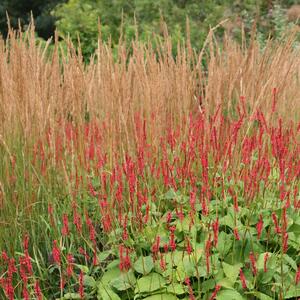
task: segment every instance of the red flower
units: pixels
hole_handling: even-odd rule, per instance
[[[67,254],[67,276],[70,277],[72,276],[73,272],[73,266],[74,258],[72,254]]]
[[[263,226],[263,219],[261,213],[260,216],[259,221],[256,226],[257,232],[257,239],[261,239],[260,238],[262,232]]]
[[[252,272],[254,276],[257,275],[256,260],[254,255],[252,251],[251,253],[250,251],[249,258],[251,262]]]
[[[217,247],[218,239],[219,228],[219,224],[218,217],[215,222],[212,224],[214,235],[214,246]]]
[[[288,249],[288,233],[286,232],[285,231],[282,235],[282,240],[283,252],[286,253]]]
[[[34,286],[35,294],[37,298],[37,300],[42,300],[42,294],[40,286],[38,281],[36,281]]]
[[[281,230],[278,224],[278,222],[276,214],[274,212],[272,213],[272,217],[275,227],[275,231],[277,234],[281,233]]]
[[[240,238],[237,228],[234,228],[234,235],[236,240],[240,240]]]
[[[187,239],[186,252],[187,250],[188,255],[190,255],[192,253],[193,249],[192,247],[189,239]]]
[[[215,289],[210,298],[210,300],[214,300],[216,297],[218,292],[221,288],[221,285],[216,285]]]
[[[69,234],[68,218],[67,214],[63,214],[63,227],[61,232],[63,236],[68,236]]]
[[[211,241],[211,235],[209,235],[209,237],[206,243],[205,247],[206,263],[207,272],[209,275],[210,269],[210,253],[212,244]]]
[[[240,278],[242,285],[243,289],[247,289],[246,279],[244,274],[241,268],[240,271]]]
[[[154,255],[156,255],[158,253],[160,245],[160,236],[157,236],[155,242],[152,246],[151,250]]]
[[[269,253],[265,253],[264,258],[264,272],[267,272],[267,261],[269,257]]]
[[[59,266],[60,264],[60,250],[57,245],[57,241],[55,239],[53,242],[52,254],[54,262],[58,264]]]
[[[160,261],[160,266],[163,271],[167,270],[166,269],[166,262],[162,253],[161,252]]]
[[[83,277],[83,271],[81,271],[79,277],[79,290],[80,298],[83,299],[84,299],[84,292]]]
[[[300,264],[298,267],[297,273],[296,271],[295,281],[296,285],[298,285],[300,281]]]

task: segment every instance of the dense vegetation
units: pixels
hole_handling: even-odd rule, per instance
[[[0,40],[0,214],[0,282],[2,299],[271,299],[294,299],[300,296],[300,209],[299,202],[300,150],[299,137],[300,131],[299,50],[293,47],[297,31],[292,32],[278,43],[269,41],[264,50],[254,38],[249,48],[241,47],[228,37],[220,48],[211,31],[206,46],[199,54],[190,52],[191,46],[179,47],[176,61],[172,53],[171,37],[153,48],[136,40],[127,51],[125,44],[119,45],[117,56],[101,41],[95,59],[86,64],[71,44],[66,54],[60,54],[57,46],[51,58],[45,59],[45,50],[35,39],[35,32],[10,33],[8,41]]]
[[[0,5],[0,98],[0,299],[95,299],[99,300],[248,299],[298,299],[300,295],[300,85],[299,25],[293,26],[300,14],[296,1],[237,0],[215,1],[168,0],[112,1],[101,0],[93,1],[4,1]],[[11,28],[6,29],[5,10],[10,14]],[[60,31],[49,43],[44,40],[53,35],[55,26]],[[29,25],[31,9],[37,26]],[[16,30],[19,16],[21,28]]]

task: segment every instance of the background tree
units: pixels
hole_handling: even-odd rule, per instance
[[[30,22],[31,14],[32,13],[35,20],[36,30],[39,36],[47,40],[51,36],[52,36],[55,29],[55,17],[51,14],[51,10],[59,3],[65,2],[65,0],[2,0],[0,3],[0,31],[4,37],[7,33],[7,21],[6,12],[8,13],[10,20],[11,25],[14,27],[18,27],[18,20],[20,20],[21,25],[24,26]]]

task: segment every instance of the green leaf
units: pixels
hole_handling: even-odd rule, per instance
[[[121,300],[121,298],[113,291],[109,287],[105,286],[107,287],[104,286],[100,283],[98,286],[97,300]]]
[[[102,262],[106,260],[109,256],[110,254],[111,256],[111,251],[104,251],[100,253],[97,257],[100,262]]]
[[[80,269],[83,273],[87,274],[89,272],[89,268],[88,267],[84,265],[75,264],[73,265]]]
[[[209,279],[203,282],[201,287],[203,292],[205,293],[209,291],[210,290],[214,289],[214,288],[216,284],[215,285],[215,280],[211,279]]]
[[[163,196],[162,198],[168,200],[172,200],[178,197],[175,191],[173,191],[175,190],[171,188],[171,189],[166,192]]]
[[[160,289],[166,285],[166,281],[160,274],[156,273],[149,273],[151,274],[141,277],[143,278],[138,279],[137,284],[135,291],[136,295],[138,293],[147,293],[155,291]]]
[[[221,290],[217,295],[216,299],[219,300],[243,300],[245,299],[241,294],[234,290]]]
[[[132,270],[129,271],[125,273],[121,273],[121,275],[110,282],[110,285],[119,291],[124,291],[131,288],[136,283],[136,279],[134,275]]]
[[[233,282],[228,278],[224,278],[220,280],[220,282],[219,280],[217,284],[225,288],[229,289],[233,289],[234,283],[235,282]]]
[[[269,296],[265,294],[260,292],[255,291],[253,292],[246,293],[254,296],[258,299],[263,300],[270,300],[274,299]]]
[[[297,224],[296,223],[292,224],[291,226],[289,226],[287,231],[289,232],[293,232],[295,234],[300,234],[300,224]]]
[[[178,295],[181,295],[186,293],[186,290],[185,290],[183,285],[178,283],[171,283],[167,288],[167,292]]]
[[[296,263],[291,257],[286,254],[284,254],[284,256],[283,256],[285,261],[286,261],[296,272],[298,268]]]
[[[218,243],[217,248],[218,251],[222,257],[225,257],[232,247],[232,243],[233,243],[231,236],[227,234],[224,232],[220,232],[218,239]]]
[[[104,274],[100,280],[100,281],[103,285],[107,285],[114,279],[120,276],[121,272],[119,268],[118,267],[114,267],[114,268],[107,270]]]
[[[172,300],[177,300],[177,297],[169,293],[164,293],[160,294],[152,295],[143,299],[152,300],[167,300],[165,299]]]
[[[95,280],[92,276],[84,275],[83,279],[84,285],[84,286],[88,286],[94,288],[95,288],[97,284]]]
[[[224,262],[222,262],[223,269],[226,276],[232,283],[235,283],[240,271],[240,269],[242,266],[242,264],[240,263],[233,265],[228,264]]]
[[[183,281],[186,277],[190,277],[195,275],[196,270],[196,266],[193,258],[187,255],[183,257],[182,261],[178,264],[177,269],[177,273],[176,271],[177,278],[179,281]]]
[[[173,252],[169,252],[165,255],[165,259],[167,264],[171,264],[173,266],[178,266],[178,265],[182,260],[185,252],[176,250]]]
[[[79,293],[68,293],[63,296],[63,300],[76,299],[81,299],[81,297]]]
[[[145,275],[151,272],[154,266],[153,259],[151,256],[145,256],[147,257],[140,256],[136,262],[135,261],[133,268],[134,266],[135,271],[144,275]]]
[[[111,282],[111,286],[115,288],[116,290],[120,291],[124,291],[131,288],[132,287],[130,283],[124,280],[124,278],[120,278],[120,277],[115,279]]]
[[[296,298],[300,297],[300,286],[296,287],[294,286],[290,288],[288,292],[284,295],[284,299],[287,299]]]

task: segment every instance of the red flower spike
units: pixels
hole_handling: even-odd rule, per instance
[[[216,297],[218,292],[221,288],[221,285],[216,285],[215,289],[210,298],[210,300],[214,300]]]
[[[60,264],[60,250],[57,245],[57,240],[54,240],[53,242],[52,255],[54,263],[58,264],[59,266]]]
[[[286,253],[288,249],[288,234],[287,232],[283,232],[282,235],[282,241],[283,253]]]
[[[214,236],[214,247],[217,247],[218,242],[219,226],[219,222],[218,217],[213,224],[212,224]]]
[[[34,287],[34,289],[37,300],[42,300],[43,296],[42,298],[42,294],[40,286],[38,281],[36,281]]]
[[[161,252],[160,259],[160,266],[163,272],[164,271],[166,270],[166,262],[162,253]]]
[[[189,277],[186,277],[184,281],[188,288],[189,295],[189,299],[191,300],[195,300],[196,299],[193,293],[193,289],[191,285],[191,283]]]
[[[240,240],[240,238],[239,233],[237,228],[234,228],[234,235],[236,240]]]
[[[210,253],[212,244],[211,241],[211,235],[209,235],[209,237],[206,243],[205,247],[206,263],[207,274],[211,273],[210,272]]]
[[[295,276],[295,283],[297,286],[300,282],[300,266],[299,264],[298,269]]]
[[[265,253],[264,258],[264,272],[267,272],[267,262],[269,257],[269,253]]]
[[[63,214],[63,227],[61,231],[63,237],[64,236],[68,236],[69,234],[68,218],[67,214]]]
[[[242,285],[243,289],[247,289],[246,279],[244,274],[241,268],[240,271],[240,278]]]
[[[261,213],[260,215],[259,220],[256,226],[257,232],[257,237],[258,241],[260,239],[263,227],[263,219]]]
[[[249,257],[251,263],[252,271],[253,275],[256,276],[257,274],[256,260],[254,255],[253,252],[250,252]]]
[[[193,249],[189,239],[187,239],[186,250],[189,256],[192,252],[193,250]]]
[[[273,223],[274,221],[275,231],[278,235],[279,234],[281,233],[281,230],[278,224],[278,222],[276,214],[273,212],[272,215]]]
[[[72,254],[67,254],[67,276],[70,277],[73,275],[73,268],[74,258]]]
[[[81,271],[79,277],[79,290],[80,298],[83,299],[84,299],[84,292],[83,277],[83,271]]]

